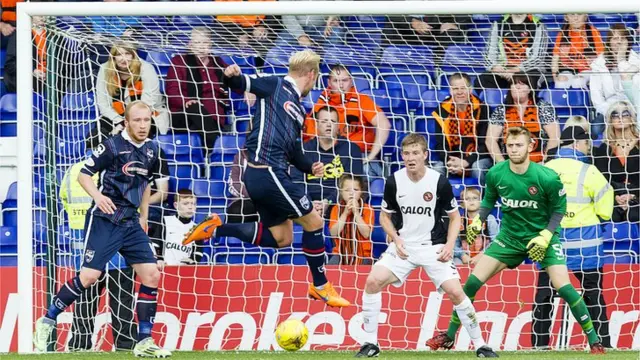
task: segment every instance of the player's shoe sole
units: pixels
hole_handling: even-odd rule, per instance
[[[183,245],[187,245],[195,241],[199,241],[204,240],[211,238],[216,228],[222,225],[222,221],[217,214],[209,214],[203,221],[196,225],[191,228],[185,235],[182,242]]]
[[[350,305],[350,302],[339,295],[333,287],[331,283],[327,282],[323,289],[318,289],[312,284],[310,284],[309,289],[308,296],[313,299],[324,301],[328,306],[337,307],[345,307]]]

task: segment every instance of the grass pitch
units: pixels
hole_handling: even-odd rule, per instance
[[[354,351],[310,351],[289,353],[285,352],[244,351],[206,352],[186,352],[176,351],[170,359],[197,360],[226,360],[230,359],[237,360],[290,360],[323,359],[329,360],[338,359],[352,359],[355,353]],[[20,360],[29,359],[74,360],[125,360],[136,359],[131,353],[123,352],[112,353],[98,352],[85,352],[81,353],[52,353],[28,355],[6,354],[0,355],[1,359],[16,359]],[[538,360],[569,360],[598,359],[597,355],[593,356],[583,351],[520,351],[518,352],[499,352],[500,359],[518,360],[523,359]],[[397,359],[404,360],[413,359],[417,360],[432,359],[476,359],[474,352],[427,352],[405,351],[383,351],[378,359]],[[609,351],[604,357],[608,360],[640,360],[640,351]]]

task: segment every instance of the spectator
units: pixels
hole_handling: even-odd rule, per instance
[[[338,205],[333,207],[330,217],[329,229],[334,241],[334,247],[329,264],[353,265],[365,264],[372,265],[372,243],[370,239],[374,224],[374,211],[363,199],[363,193],[367,192],[366,180],[362,177],[346,174],[341,177],[339,182],[340,192],[340,201]]]
[[[104,136],[117,135],[124,127],[124,117],[126,105],[135,100],[141,100],[150,106],[154,111],[153,119],[156,130],[152,128],[151,135],[157,131],[165,135],[169,128],[169,118],[163,102],[163,98],[159,88],[159,77],[152,65],[139,58],[135,48],[130,45],[122,43],[118,43],[111,47],[109,60],[100,66],[96,83],[96,95],[98,107],[101,115],[99,122],[99,133]],[[92,145],[100,141],[97,132],[93,131],[88,140]]]
[[[316,208],[320,210],[320,215],[328,216],[327,207],[338,202],[338,182],[344,174],[363,176],[362,152],[356,144],[339,135],[339,114],[335,107],[325,106],[316,111],[313,115],[317,130],[317,136],[303,144],[303,147],[306,157],[311,158],[314,162],[319,161],[324,164],[324,174],[321,179],[310,174],[303,174],[297,169],[292,170],[294,181],[306,182],[307,191]]]
[[[243,182],[243,175],[247,165],[247,160],[246,149],[242,149],[234,156],[232,168],[228,180],[228,188],[230,193],[235,197],[227,208],[227,223],[260,222],[259,216]]]
[[[185,234],[196,224],[193,219],[195,214],[196,204],[196,199],[192,191],[188,189],[179,189],[174,204],[176,210],[176,214],[162,217],[162,237],[159,239],[152,239],[158,261],[162,264],[159,266],[170,265],[193,264],[198,264],[203,256],[203,241],[198,241],[185,245],[181,244]]]
[[[461,206],[464,210],[464,214],[461,231],[454,250],[454,262],[464,264],[470,264],[475,265],[482,255],[482,253],[496,237],[499,231],[499,226],[495,216],[489,214],[486,221],[483,226],[483,232],[478,236],[473,244],[469,245],[466,240],[466,228],[479,213],[481,201],[481,193],[478,188],[468,187],[461,193]]]
[[[606,128],[604,141],[594,152],[594,159],[595,165],[605,176],[615,191],[615,206],[612,218],[614,222],[628,221],[633,222],[638,222],[640,217],[640,206],[637,202],[640,198],[640,137],[635,109],[629,102],[620,101],[611,105],[605,117],[606,121]]]
[[[567,266],[581,283],[584,299],[593,322],[594,328],[604,347],[611,347],[606,305],[603,294],[603,281],[604,247],[600,238],[601,221],[610,221],[613,211],[614,193],[607,180],[597,168],[588,164],[591,141],[589,133],[579,126],[565,127],[561,135],[562,146],[558,152],[558,158],[547,163],[546,166],[558,173],[566,191],[566,215],[561,223],[560,239],[563,243]],[[545,271],[541,271],[538,277],[537,291],[533,310],[532,333],[532,345],[537,348],[548,348],[553,320],[553,293],[549,276]]]
[[[633,38],[624,24],[614,24],[609,30],[606,38],[607,42],[604,53],[599,55],[591,65],[590,93],[592,103],[596,110],[597,115],[592,126],[592,135],[600,135],[605,131],[604,116],[612,103],[625,100],[632,103],[640,98],[640,55],[631,49]]]
[[[565,122],[563,127],[563,131],[571,127],[576,126],[582,128],[585,132],[585,133],[590,135],[590,139],[594,137],[590,133],[590,124],[588,120],[583,116],[579,115],[575,115],[568,118]],[[547,161],[557,158],[558,147],[548,149],[547,154]],[[584,162],[591,164],[594,162],[591,156],[591,148],[589,151],[584,155],[588,157],[588,160],[584,160]]]
[[[445,99],[433,113],[435,124],[436,147],[435,152],[441,160],[432,162],[432,168],[445,176],[449,173],[460,176],[467,174],[480,179],[481,184],[484,180],[484,176],[493,163],[485,144],[488,124],[489,107],[473,94],[470,76],[462,73],[456,73],[449,76],[450,91],[451,95]]]
[[[171,113],[171,123],[174,131],[191,131],[202,135],[208,153],[214,148],[215,140],[219,137],[221,130],[227,123],[227,114],[225,108],[225,102],[228,98],[228,93],[223,87],[224,76],[223,72],[227,65],[220,57],[211,56],[213,44],[211,31],[203,26],[192,29],[189,45],[190,55],[177,55],[172,58],[166,81],[166,92]]]
[[[531,83],[535,84],[537,89],[544,86],[545,81],[547,50],[548,38],[545,26],[539,20],[536,16],[524,14],[511,14],[505,16],[501,23],[495,22],[492,27],[487,53],[487,70],[491,73],[480,76],[480,86],[484,88],[509,88],[513,74],[522,72],[531,77]]]
[[[3,36],[0,36],[0,48],[9,48],[9,42],[13,36],[14,37],[13,41],[15,41],[15,29],[17,16],[16,15],[17,2],[23,2],[23,0],[3,0],[0,4],[0,34]],[[14,48],[12,51],[15,51],[15,43]]]
[[[453,44],[461,44],[466,43],[466,37],[464,31],[464,26],[471,23],[471,17],[467,15],[412,15],[410,16],[391,16],[387,17],[386,27],[384,31],[388,42],[395,45],[423,45],[435,47],[435,52],[441,59],[447,47]]]
[[[335,16],[313,15],[282,15],[282,21],[285,29],[281,33],[282,41],[290,44],[308,47],[313,46],[321,46],[327,43],[337,44],[344,42],[345,29],[341,24],[339,18]],[[282,1],[298,1],[296,0],[279,0]]]
[[[496,163],[504,160],[505,148],[503,138],[509,128],[517,126],[524,126],[531,132],[534,148],[530,155],[530,159],[535,162],[542,162],[547,151],[558,146],[560,130],[552,105],[542,100],[536,102],[531,84],[527,75],[515,74],[506,99],[506,104],[495,109],[490,117],[486,145],[493,159]]]
[[[390,123],[383,111],[369,96],[357,92],[353,84],[353,80],[350,73],[344,65],[334,65],[331,69],[328,89],[321,94],[313,109],[314,113],[324,107],[331,106],[335,108],[340,116],[339,121],[339,134],[357,145],[365,156],[364,163],[366,168],[365,172],[371,176],[382,176],[382,165],[379,160],[380,153],[389,135]],[[306,117],[304,135],[305,141],[317,135],[315,120],[311,117]]]
[[[133,316],[134,302],[134,271],[117,252],[110,261],[100,280],[85,292],[81,296],[74,308],[69,347],[71,351],[91,350],[93,347],[92,340],[100,295],[107,289],[110,309],[112,316],[112,332],[115,348],[119,350],[132,350],[136,342],[137,334],[137,327]],[[85,161],[81,161],[70,167],[66,172],[62,180],[59,195],[67,216],[70,233],[70,244],[75,269],[79,271],[82,265],[85,253],[84,244],[86,215],[92,204],[92,199],[77,181],[78,174],[85,165]],[[91,179],[97,184],[99,177],[96,173]]]
[[[556,88],[585,88],[588,81],[588,75],[584,72],[590,69],[590,65],[596,57],[604,52],[604,46],[599,31],[592,25],[588,21],[588,14],[565,14],[565,22],[561,30],[556,37],[552,60],[552,75]]]
[[[32,16],[32,43],[33,53],[32,57],[33,69],[33,84],[35,92],[43,93],[44,89],[44,83],[46,79],[46,57],[47,35],[45,27],[45,17],[41,16]],[[4,67],[4,75],[3,80],[8,92],[16,93],[17,65],[17,59],[16,46],[17,36],[13,33],[8,38],[8,44],[6,52],[6,57]],[[12,26],[7,24],[6,26]]]
[[[252,48],[262,59],[271,46],[272,47],[277,36],[278,31],[283,29],[279,18],[275,16],[255,15],[218,15],[216,18],[220,33],[216,34],[223,38],[228,38],[230,34],[238,42],[238,46],[242,48]],[[241,0],[214,0],[217,1],[243,1]],[[276,1],[274,0],[247,0],[250,1]],[[261,67],[261,64],[256,65]]]

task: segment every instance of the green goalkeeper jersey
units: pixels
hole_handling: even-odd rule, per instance
[[[492,209],[499,198],[502,204],[501,211],[503,215],[500,230],[497,239],[502,241],[526,243],[546,228],[553,213],[560,213],[564,215],[566,211],[566,197],[563,185],[558,174],[551,169],[536,163],[531,162],[525,174],[516,174],[509,168],[509,161],[502,161],[491,168],[486,177],[486,188],[481,207]]]

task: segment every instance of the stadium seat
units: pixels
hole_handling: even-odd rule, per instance
[[[270,264],[270,258],[268,253],[261,251],[250,251],[252,252],[244,251],[240,252],[232,251],[219,251],[219,252],[214,249],[213,260],[213,265],[220,264],[227,264],[232,265],[236,264],[253,265],[263,265]]]
[[[369,188],[370,196],[370,204],[375,207],[380,206],[383,198],[385,181],[382,179],[374,179],[370,184]]]
[[[638,263],[640,254],[640,239],[638,225],[626,222],[620,223],[606,223],[603,227],[603,232],[602,236],[604,240],[603,245],[605,254],[610,255],[616,259],[605,259],[607,263]]]
[[[59,120],[91,120],[96,119],[96,110],[97,104],[95,103],[94,96],[95,96],[93,92],[88,92],[86,93],[68,94],[63,97],[62,101],[62,105],[59,111]]]
[[[273,257],[273,263],[277,265],[307,265],[306,259],[302,251],[297,251],[286,249],[281,249],[283,250],[276,251]]]
[[[559,28],[564,21],[564,15],[560,14],[535,14],[535,16],[539,18],[540,21],[548,27],[555,28]],[[555,38],[551,38],[550,37],[551,41],[555,41]]]
[[[0,118],[4,120],[17,120],[17,95],[14,93],[10,93],[5,95],[0,98]]]
[[[200,27],[202,26],[210,28],[213,24],[214,20],[211,16],[173,16],[173,27],[177,30],[187,31],[191,31],[195,27]]]
[[[380,72],[388,72],[412,70],[421,70],[433,74],[435,67],[433,50],[429,47],[425,46],[391,46],[384,49],[380,64]]]
[[[13,226],[2,226],[0,229],[0,266],[17,266],[17,228]]]
[[[375,225],[372,232],[371,237],[373,244],[372,254],[375,259],[379,258],[382,253],[386,250],[388,245],[386,239],[386,234],[382,228],[379,224],[379,211],[376,211],[376,217],[375,215],[376,220]]]
[[[384,16],[359,15],[357,16],[352,16],[340,17],[346,27],[351,30],[366,29],[382,29],[386,21],[386,17]]]
[[[288,44],[284,43],[278,43],[268,51],[265,60],[264,69],[265,73],[274,74],[286,74],[288,71],[288,65],[289,57],[293,54],[298,51],[304,50],[305,48],[297,46],[292,46]]]
[[[223,135],[218,137],[215,143],[214,148],[212,152],[211,158],[211,163],[230,163],[241,148],[244,148],[245,136]]]
[[[448,179],[451,184],[453,190],[454,196],[459,200],[462,192],[467,187],[479,187],[479,183],[478,179],[470,176],[466,176],[462,177],[453,175],[448,175]]]
[[[491,27],[484,26],[477,26],[476,28],[472,28],[467,30],[467,38],[470,43],[474,46],[480,48],[484,48],[488,43],[490,39],[491,31]]]
[[[348,67],[353,66],[368,66],[373,67],[373,63],[376,58],[376,55],[372,49],[364,46],[356,45],[330,45],[325,47],[325,53],[323,57],[323,62],[328,66],[336,64],[341,64]]]
[[[0,49],[0,77],[3,76],[4,70],[4,66],[6,59],[6,49]]]
[[[227,204],[226,184],[224,181],[213,179],[212,180],[206,179],[195,179],[193,182],[193,191],[196,196],[198,206],[204,206],[225,207]]]
[[[198,165],[204,163],[204,146],[202,145],[201,136],[194,134],[168,134],[166,135],[158,135],[156,139],[164,153],[165,159],[169,162],[184,163]]]
[[[369,29],[365,30],[350,30],[349,35],[350,35],[349,42],[353,44],[357,44],[371,49],[378,53],[382,45],[383,32],[378,29]]]
[[[158,70],[159,75],[162,77],[166,77],[168,70],[171,65],[171,61],[172,55],[168,53],[162,52],[153,52],[148,52],[145,60],[155,66]]]
[[[216,48],[216,54],[221,54],[220,57],[227,65],[237,65],[241,68],[243,73],[248,74],[254,74],[256,71],[256,58],[258,55],[254,53],[250,54],[237,54],[239,49],[235,48]]]
[[[446,50],[443,65],[439,68],[445,73],[452,73],[459,72],[476,74],[485,72],[485,67],[486,59],[485,61],[483,50],[471,45],[451,45]]]
[[[241,117],[245,117],[249,116],[253,113],[255,113],[255,105],[250,108],[246,102],[244,94],[240,94],[232,90],[229,94],[229,104],[230,110],[234,118]]]
[[[544,100],[552,104],[556,112],[556,116],[563,119],[572,116],[579,115],[588,117],[589,113],[589,96],[588,92],[578,89],[546,89],[540,92],[539,97]]]
[[[504,89],[484,89],[480,94],[479,98],[488,105],[492,109],[505,104],[505,100],[508,90]]]

